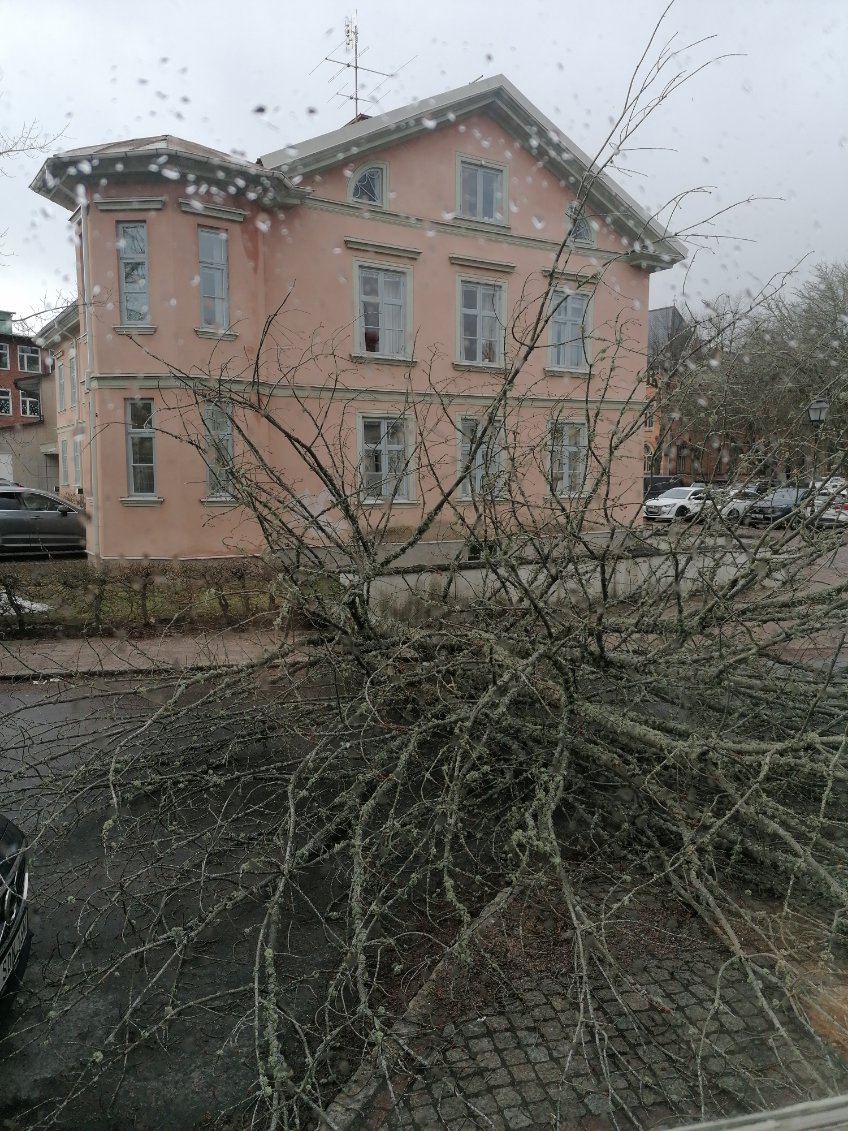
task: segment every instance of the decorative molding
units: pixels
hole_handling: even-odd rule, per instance
[[[552,278],[556,281],[560,281],[573,282],[579,284],[592,283],[596,283],[600,281],[600,272],[594,272],[590,274],[583,274],[579,271],[574,271],[546,268],[541,272],[546,276]]]
[[[321,197],[311,197],[300,202],[302,207],[337,213],[362,219],[373,219],[379,222],[386,222],[408,227],[418,228],[424,226],[424,222],[419,218],[369,206],[368,208],[360,203],[354,204]]]
[[[133,336],[136,335],[151,335],[156,333],[158,327],[148,324],[130,325],[120,324],[112,327],[114,333],[121,335]]]
[[[363,354],[351,353],[349,356],[350,360],[356,363],[373,363],[379,365],[399,366],[406,368],[412,368],[418,365],[418,360],[413,358],[402,358],[386,357],[369,353]]]
[[[197,197],[189,199],[180,199],[178,203],[180,210],[201,217],[208,217],[240,223],[244,221],[248,214],[246,210],[231,208],[206,202]]]
[[[479,269],[488,270],[501,273],[513,273],[516,269],[516,265],[512,263],[488,260],[470,256],[466,256],[458,254],[451,254],[449,257],[449,262],[454,265],[469,269]]]
[[[203,506],[208,507],[230,508],[242,505],[240,501],[233,497],[229,496],[207,496],[199,500]]]
[[[160,197],[135,197],[133,198],[106,198],[96,199],[92,202],[99,211],[153,211],[163,209],[167,199]]]
[[[571,369],[566,367],[560,368],[547,366],[542,370],[546,376],[553,377],[573,377],[588,380],[592,375],[589,369]]]
[[[234,389],[284,398],[388,402],[408,405],[418,401],[425,403],[490,406],[496,393],[440,392],[432,389],[416,390],[408,387],[390,389],[367,386],[351,387],[300,384],[286,385],[264,381],[257,383],[250,379],[229,380],[228,385]],[[532,393],[517,393],[507,398],[507,405],[518,408],[523,405],[545,407],[571,406],[577,408],[598,408],[617,412],[628,411],[638,416],[644,409],[644,401],[616,399],[599,396],[564,397],[556,395],[544,396]],[[164,375],[109,375],[94,376],[93,381],[99,389],[122,389],[131,388],[174,391],[182,390],[191,395],[192,383]],[[476,371],[496,374],[503,371],[493,367],[479,367]],[[459,370],[475,371],[474,367],[454,363]]]
[[[195,328],[195,333],[199,338],[217,340],[223,340],[230,341],[235,340],[238,336],[237,332],[227,331],[219,331],[202,327],[200,328]]]
[[[451,363],[453,369],[459,371],[466,371],[505,374],[507,368],[501,363],[491,363],[493,364],[460,362],[455,361]]]
[[[129,506],[160,506],[164,501],[163,497],[153,496],[130,496],[128,497],[122,497],[118,500],[122,505]]]
[[[394,257],[408,259],[417,259],[422,253],[421,249],[412,248],[366,240],[346,237],[344,243],[350,249],[356,251],[381,254]]]

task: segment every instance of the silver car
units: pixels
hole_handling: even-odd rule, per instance
[[[0,486],[0,553],[27,552],[56,553],[86,550],[86,531],[83,511],[59,496],[23,487]]]

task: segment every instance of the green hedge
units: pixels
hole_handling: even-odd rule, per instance
[[[72,633],[147,632],[168,627],[222,627],[270,622],[281,610],[275,569],[262,558],[174,562],[90,563],[86,561],[0,562],[0,634],[11,635],[59,629]]]

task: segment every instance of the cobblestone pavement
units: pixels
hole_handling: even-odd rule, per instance
[[[443,1025],[437,1021],[445,999],[429,1010],[433,1027],[425,1038],[426,1017],[420,1016],[420,1037],[412,1042],[426,1066],[399,1062],[389,1087],[380,1089],[348,1127],[385,1131],[572,1131],[603,1131],[606,1127],[645,1128],[776,1108],[848,1090],[848,1070],[795,1020],[776,1011],[785,1034],[768,1018],[741,969],[693,932],[676,954],[653,954],[649,945],[629,964],[617,993],[597,968],[590,1003],[583,984],[572,974],[529,973],[513,979],[482,1009],[479,986],[468,985],[469,1001],[458,1004],[459,1016]],[[454,984],[446,996],[454,999],[460,990]]]

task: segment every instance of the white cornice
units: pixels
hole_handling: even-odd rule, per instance
[[[197,196],[189,199],[180,199],[178,203],[181,210],[199,217],[208,217],[236,222],[243,222],[248,214],[245,210],[226,207],[207,202]]]
[[[153,211],[163,209],[167,200],[162,197],[132,197],[130,198],[95,198],[93,202],[98,211]]]
[[[465,268],[474,269],[481,269],[501,273],[513,273],[516,269],[516,264],[490,260],[487,259],[457,254],[449,254],[449,263]]]
[[[421,249],[412,248],[355,238],[345,238],[345,245],[351,250],[378,254],[405,259],[417,259],[422,253]]]

